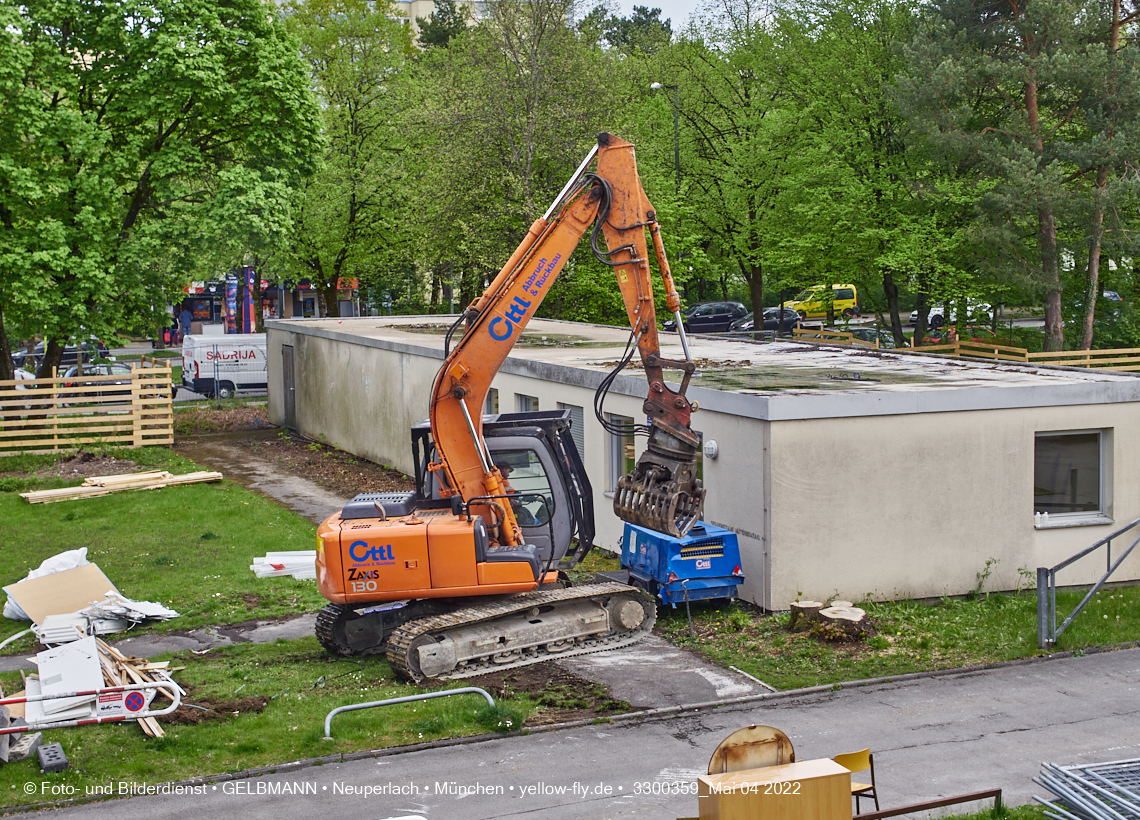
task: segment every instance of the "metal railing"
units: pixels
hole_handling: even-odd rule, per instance
[[[994,800],[994,814],[1000,814],[1002,809],[1002,789],[994,789],[974,793],[966,794],[888,809],[854,815],[853,820],[881,820],[885,818],[915,813],[943,807],[990,799]]]
[[[1112,552],[1112,541],[1129,531],[1140,526],[1140,517],[1085,549],[1051,568],[1037,567],[1037,631],[1039,648],[1048,648],[1055,645],[1060,636],[1109,578],[1140,542],[1140,529],[1132,542],[1114,562]],[[1056,573],[1102,547],[1106,547],[1106,571],[1058,628],[1056,622]]]
[[[326,717],[324,726],[326,739],[331,738],[331,725],[333,717],[340,713],[403,703],[414,702],[463,694],[477,694],[482,696],[486,701],[489,707],[494,708],[495,703],[491,695],[483,689],[478,687],[463,687],[453,689],[370,702],[347,705],[333,709]]]

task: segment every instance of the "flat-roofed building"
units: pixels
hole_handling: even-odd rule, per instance
[[[786,342],[764,343],[696,336],[690,344],[701,368],[687,395],[701,405],[692,422],[716,457],[702,456],[701,470],[707,493],[705,520],[738,532],[747,580],[740,595],[770,610],[784,610],[796,597],[851,600],[937,597],[970,592],[992,558],[986,589],[1016,589],[1024,571],[1055,564],[1140,515],[1140,378],[1132,374],[980,361]],[[409,426],[428,416],[428,397],[442,357],[447,316],[268,321],[270,419],[353,453],[412,472]],[[594,487],[599,544],[616,551],[622,528],[609,498],[618,478],[632,467],[645,441],[607,434],[593,414],[594,392],[626,348],[628,329],[534,319],[494,381],[488,412],[569,409],[580,430],[575,434]],[[614,417],[642,420],[646,381],[631,367],[615,380],[604,410]],[[1068,571],[1062,583],[1092,582],[1103,572],[1103,562],[1090,559]],[[1139,554],[1128,559],[1113,580],[1140,579]],[[662,334],[664,356],[682,358],[676,335]]]

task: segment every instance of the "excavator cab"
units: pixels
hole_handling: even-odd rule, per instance
[[[593,548],[594,526],[591,485],[570,432],[572,421],[569,409],[505,414],[488,414],[483,417],[483,434],[493,462],[499,468],[514,494],[511,506],[524,536],[524,543],[533,546],[544,567],[567,569],[575,565]],[[427,420],[412,427],[412,443],[416,469],[416,499],[438,499],[443,497],[436,473],[426,468],[437,459]],[[575,541],[578,549],[567,557]]]

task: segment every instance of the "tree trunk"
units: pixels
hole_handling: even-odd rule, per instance
[[[1045,351],[1063,351],[1064,335],[1061,308],[1062,288],[1059,273],[1056,242],[1056,227],[1051,205],[1043,205],[1039,211],[1039,237],[1041,245],[1042,271],[1042,279],[1046,289],[1045,316]]]
[[[1056,238],[1056,225],[1051,202],[1041,201],[1038,207],[1038,238],[1041,257],[1041,282],[1046,292],[1045,315],[1045,350],[1051,352],[1063,350],[1063,325],[1061,311],[1061,287],[1058,264]],[[1040,160],[1043,154],[1043,140],[1039,125],[1038,89],[1035,77],[1031,74],[1024,84],[1024,97],[1029,129],[1034,138],[1034,147]],[[1027,53],[1037,53],[1031,34],[1023,39]]]
[[[905,346],[905,338],[903,333],[898,301],[899,292],[892,273],[888,271],[883,273],[883,286],[888,305],[892,333],[894,337],[896,346],[901,347]]]
[[[0,381],[12,380],[15,378],[14,373],[15,369],[13,363],[10,346],[4,325],[3,318],[3,312],[0,310]]]
[[[763,286],[762,269],[759,263],[745,268],[745,278],[748,285],[754,321],[754,329],[763,329]]]
[[[1099,290],[1099,271],[1103,234],[1104,210],[1104,191],[1107,181],[1107,167],[1101,166],[1098,170],[1094,194],[1096,198],[1093,215],[1089,257],[1088,263],[1085,308],[1081,338],[1078,349],[1090,350],[1093,340],[1096,303]]]
[[[318,300],[325,303],[321,306],[320,315],[331,319],[340,318],[341,312],[341,303],[336,300],[336,279],[333,279],[333,284],[322,287],[317,293]]]
[[[63,346],[55,339],[50,339],[45,347],[45,353],[36,376],[42,378],[52,376],[53,370],[59,368],[62,362],[63,350]]]
[[[431,273],[432,279],[431,293],[428,314],[433,315],[438,314],[440,310],[442,291],[442,281],[441,274],[438,268],[433,268]]]
[[[796,629],[798,623],[802,621],[808,624],[817,620],[818,613],[824,606],[823,602],[815,601],[797,601],[790,604],[790,615],[788,627],[791,630]]]
[[[927,303],[927,296],[926,291],[919,291],[918,305],[913,306],[919,310],[919,317],[914,320],[914,338],[911,343],[916,347],[921,347],[922,340],[926,338],[927,326],[927,320],[930,316],[930,307]]]

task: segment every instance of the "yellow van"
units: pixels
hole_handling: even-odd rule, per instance
[[[825,317],[829,309],[825,301],[826,285],[820,285],[809,288],[801,293],[795,300],[785,303],[785,307],[794,310],[803,318],[812,318]],[[859,314],[856,286],[850,284],[832,284],[833,297],[832,308],[835,316],[850,318]]]

